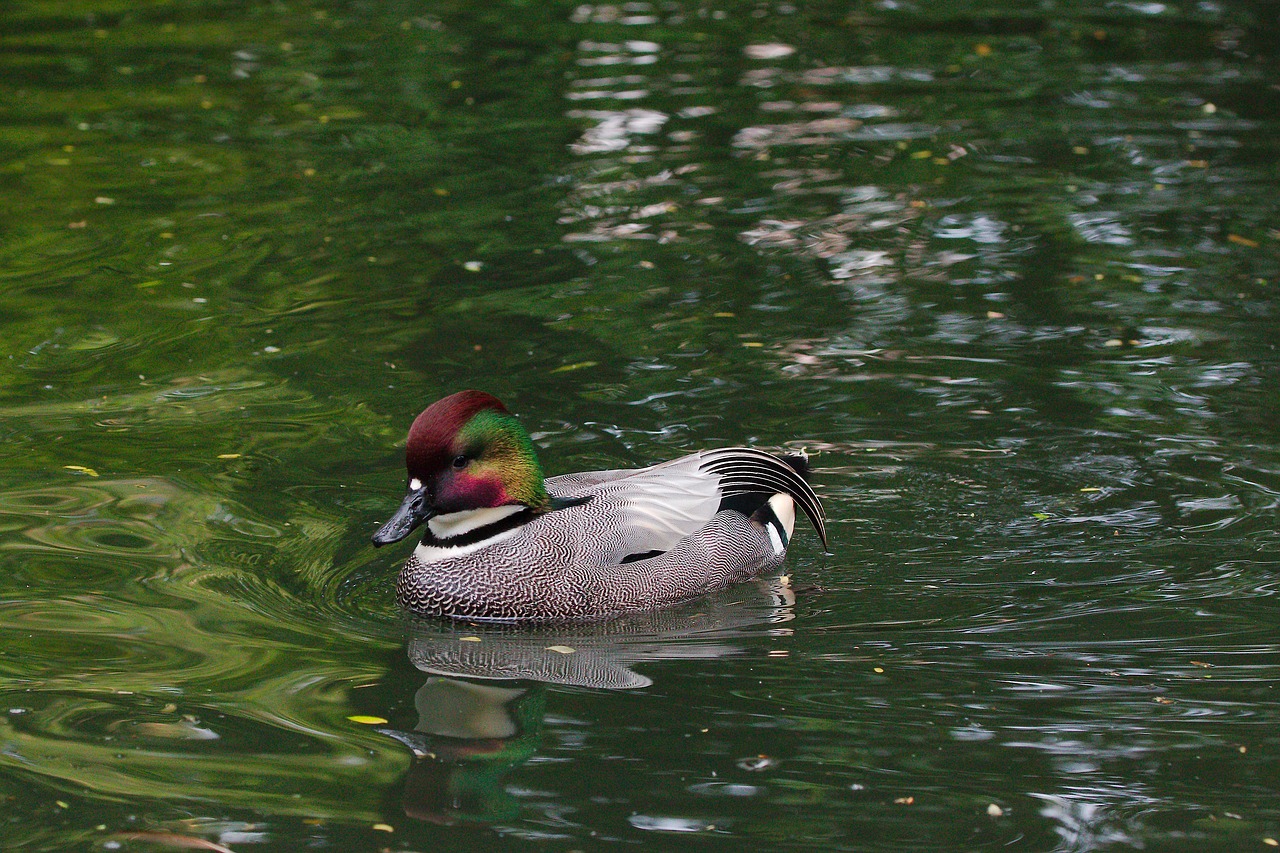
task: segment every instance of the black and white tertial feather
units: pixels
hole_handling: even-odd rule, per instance
[[[824,512],[820,501],[804,477],[809,471],[807,455],[802,454],[779,457],[753,448],[737,447],[704,452],[704,468],[721,476],[720,489],[725,496],[787,494],[796,502],[813,524],[822,542],[824,549],[828,547]]]
[[[704,451],[642,469],[582,472],[545,479],[545,491],[507,482],[521,475],[509,462],[485,470],[487,444],[507,440],[502,437],[477,440],[469,418],[455,413],[461,404],[484,412],[502,404],[485,395],[454,401],[467,392],[435,403],[415,423],[415,428],[438,407],[458,424],[452,428],[467,440],[441,449],[410,446],[410,490],[399,513],[373,537],[377,545],[403,537],[415,526],[426,523],[423,539],[401,571],[396,593],[401,605],[421,613],[471,619],[547,621],[602,618],[622,612],[656,608],[714,591],[780,566],[791,539],[797,505],[812,522],[825,548],[827,539],[822,503],[805,479],[809,467],[803,455],[779,457],[753,448],[737,447]],[[537,506],[512,500],[506,495],[517,488],[543,496]],[[439,444],[451,431],[420,429]],[[466,480],[467,459],[476,459],[476,475]],[[414,471],[414,458],[440,460]],[[456,495],[482,495],[485,502],[468,502]],[[512,418],[501,429],[517,429],[528,440]]]

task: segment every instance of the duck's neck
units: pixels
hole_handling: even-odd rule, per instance
[[[427,524],[430,534],[437,540],[443,542],[470,534],[477,531],[484,531],[507,520],[514,515],[529,511],[529,507],[519,504],[513,504],[496,507],[486,507],[449,513],[436,516],[430,519]]]
[[[496,507],[487,507],[459,511],[436,516],[428,520],[421,545],[443,549],[448,549],[485,543],[528,522],[537,514],[535,510],[522,504],[513,504]]]
[[[520,504],[538,511],[548,510],[550,499],[545,487],[544,476],[532,441],[523,426],[512,416],[503,412],[487,410],[476,414],[460,432],[456,444],[460,447],[483,445],[484,453],[472,472],[472,476],[501,482],[503,496],[506,501]]]

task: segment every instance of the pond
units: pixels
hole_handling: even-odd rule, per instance
[[[11,0],[0,12],[0,435],[0,847],[25,850],[849,850],[1261,850],[1280,845],[1280,377],[1280,15],[1272,2],[661,0],[596,4],[401,0]],[[531,432],[547,473],[640,466],[716,445],[809,451],[829,519],[830,553],[801,525],[782,573],[664,611],[595,624],[524,629],[411,620],[395,607],[394,577],[409,545],[373,550],[368,537],[400,502],[407,425],[433,399],[472,386],[500,396]]]

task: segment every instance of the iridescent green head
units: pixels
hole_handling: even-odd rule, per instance
[[[520,504],[542,509],[548,501],[543,474],[533,445],[525,429],[495,397],[478,391],[463,391],[436,402],[417,417],[410,430],[406,455],[406,464],[410,480],[432,485],[433,504],[439,513],[486,507]]]
[[[406,453],[409,492],[398,514],[373,536],[376,545],[396,541],[433,516],[479,509],[521,504],[541,512],[551,507],[533,444],[522,424],[495,398],[481,391],[467,390],[445,397],[424,410],[415,420],[410,429]]]

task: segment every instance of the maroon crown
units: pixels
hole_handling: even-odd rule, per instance
[[[443,468],[454,454],[453,441],[459,431],[476,413],[486,410],[494,410],[507,415],[507,409],[496,397],[477,390],[465,390],[438,400],[417,416],[410,428],[406,451],[406,466],[412,476],[421,476]]]

